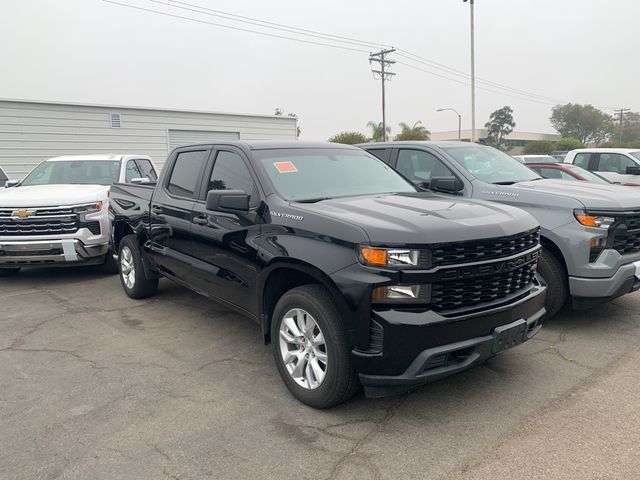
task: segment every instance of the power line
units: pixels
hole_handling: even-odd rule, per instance
[[[174,14],[123,3],[112,0],[101,0],[104,2],[112,4],[161,15],[195,22],[224,28],[267,36],[303,43],[310,44],[363,53],[370,53],[366,50],[349,47],[318,42],[309,40],[305,40],[291,37],[252,30],[208,21]]]
[[[398,61],[397,64],[406,66],[413,69],[447,80],[466,86],[470,86],[470,82],[468,82],[456,79],[422,68],[409,64],[405,62]],[[481,86],[476,86],[476,88],[489,92],[509,97],[532,102],[542,104],[549,105],[553,106],[555,103],[543,101],[508,93],[503,92],[495,90]]]
[[[263,26],[269,28],[268,25],[285,29],[285,31],[294,31],[307,33],[313,36],[319,36],[326,39],[333,38],[337,40],[349,42],[363,46],[379,48],[380,47],[390,48],[390,45],[377,42],[370,42],[349,37],[325,33],[284,24],[262,20],[256,18],[244,16],[213,9],[190,3],[177,0],[167,0],[173,4],[178,4],[196,8],[218,14],[217,16],[237,21],[247,20],[253,22],[257,22]],[[157,0],[149,0],[158,3],[164,3]],[[181,8],[175,5],[171,5],[177,8]]]
[[[378,42],[370,42],[349,37],[335,35],[288,25],[230,13],[178,0],[170,0],[166,1],[158,0],[147,0],[155,3],[200,14],[213,16],[256,26],[324,40],[332,43],[328,43],[265,32],[224,24],[209,21],[111,0],[103,0],[104,2],[120,6],[165,16],[233,30],[303,43],[362,53],[369,53],[369,51],[355,47],[389,46]],[[553,105],[560,103],[570,103],[565,100],[557,99],[529,92],[485,79],[476,78],[477,83],[483,83],[484,87],[478,86],[477,88],[489,92],[501,95],[542,104]],[[438,70],[447,74],[469,79],[470,75],[464,72],[413,53],[403,49],[396,49],[396,55],[416,63]],[[411,68],[451,81],[466,85],[470,84],[456,79],[402,62],[397,62]],[[504,90],[511,93],[505,93],[499,90]]]

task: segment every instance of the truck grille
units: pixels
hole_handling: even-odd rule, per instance
[[[78,217],[71,208],[48,208],[30,208],[26,209],[12,208],[10,209],[6,208],[0,209],[0,235],[5,236],[55,235],[74,233],[80,228]]]
[[[431,308],[436,311],[449,310],[472,306],[480,303],[493,301],[516,292],[532,283],[535,277],[537,262],[533,261],[509,272],[484,277],[468,278],[432,284],[431,301]]]
[[[633,214],[635,215],[622,216],[616,217],[616,226],[614,229],[614,233],[613,248],[621,254],[627,254],[640,252],[640,214]]]
[[[443,244],[435,246],[420,256],[419,263],[426,268],[496,259],[518,254],[526,251],[539,244],[539,228],[531,231],[514,235],[483,240]],[[428,259],[429,251],[432,258]]]

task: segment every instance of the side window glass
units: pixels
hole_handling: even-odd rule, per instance
[[[573,164],[588,170],[589,164],[589,160],[591,156],[591,153],[577,153],[574,159],[574,160]]]
[[[171,193],[178,196],[189,197],[193,196],[199,181],[199,175],[202,167],[207,158],[207,150],[200,151],[189,151],[179,153],[177,157],[168,183],[167,190]]]
[[[552,179],[562,179],[563,177],[563,172],[560,171],[562,170],[550,168],[541,168],[540,171],[541,176],[545,178]]]
[[[140,178],[143,176],[137,166],[134,160],[129,160],[127,163],[125,173],[125,183],[129,183],[135,178]]]
[[[390,149],[381,149],[377,148],[379,149],[370,149],[366,151],[384,162],[388,164],[389,158]]]
[[[137,159],[136,162],[142,177],[146,177],[153,182],[157,182],[157,176],[152,165],[150,161],[146,159]]]
[[[242,157],[235,153],[227,151],[220,151],[217,155],[208,185],[208,190],[221,190],[238,189],[250,194],[250,205],[255,206],[258,202],[257,192],[254,182]]]
[[[411,181],[429,182],[432,177],[450,176],[454,176],[454,173],[436,157],[428,152],[417,150],[403,149],[399,151],[396,170]]]
[[[627,167],[635,166],[635,163],[629,158],[621,154],[613,153],[601,153],[600,155],[599,166],[598,171],[625,174]]]

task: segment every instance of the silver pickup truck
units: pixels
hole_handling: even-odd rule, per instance
[[[640,189],[613,185],[603,185],[587,182],[544,179],[513,158],[494,148],[466,142],[387,142],[359,146],[387,163],[412,182],[430,190],[458,197],[488,200],[520,207],[534,216],[541,226],[541,240],[543,251],[538,271],[548,285],[547,310],[550,316],[556,314],[571,297],[575,307],[584,308],[636,290],[640,287]]]
[[[116,273],[118,269],[111,246],[111,226],[108,215],[110,186],[116,182],[154,182],[157,178],[156,170],[150,158],[142,155],[109,155],[66,156],[48,159],[38,165],[21,181],[9,180],[6,188],[0,188],[0,276],[8,276],[18,273],[21,267],[31,265],[58,265],[103,264],[106,271]]]

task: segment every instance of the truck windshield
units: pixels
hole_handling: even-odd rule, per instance
[[[609,184],[613,183],[608,180],[581,167],[570,164],[566,164],[566,168],[576,173],[585,179],[590,182],[604,184]]]
[[[638,159],[639,161],[640,159],[640,151],[633,151],[635,152],[631,152],[631,155]]]
[[[31,172],[27,176],[20,184],[24,186],[55,184],[79,184],[102,185],[111,185],[117,181],[120,170],[120,160],[111,161],[74,160],[72,161],[46,161],[41,163]]]
[[[496,184],[502,184],[507,185],[541,178],[541,177],[514,158],[492,147],[472,144],[468,146],[454,147],[442,147],[453,159],[480,181]]]
[[[373,194],[417,192],[416,188],[383,162],[363,151],[340,149],[284,149],[280,150],[263,150],[254,152],[280,195],[287,200],[294,201],[309,202],[338,197]]]

